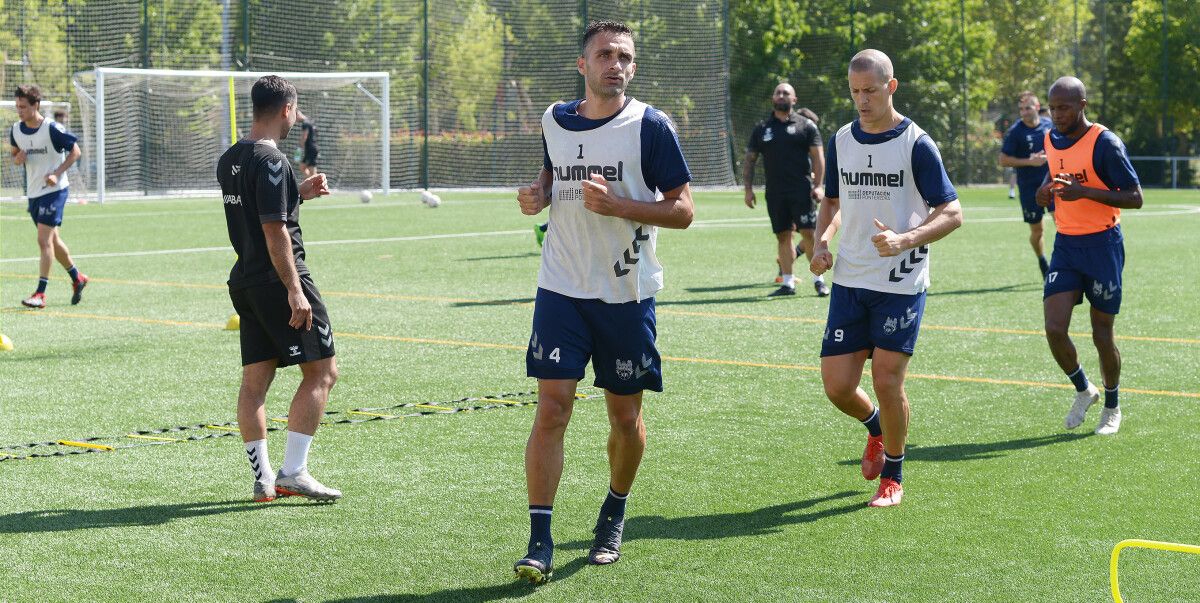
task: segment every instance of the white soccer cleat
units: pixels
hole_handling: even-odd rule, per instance
[[[1096,435],[1111,435],[1116,434],[1119,430],[1122,418],[1121,409],[1118,407],[1113,409],[1105,408],[1102,409],[1099,424],[1095,431]]]
[[[1087,390],[1076,393],[1074,401],[1065,419],[1065,427],[1068,429],[1074,429],[1080,426],[1083,422],[1088,409],[1100,399],[1100,393],[1099,389],[1089,382]]]
[[[320,501],[334,501],[341,498],[342,494],[339,490],[325,486],[312,477],[306,469],[302,469],[298,474],[286,476],[281,472],[277,475],[274,485],[277,495],[286,496],[300,496]]]

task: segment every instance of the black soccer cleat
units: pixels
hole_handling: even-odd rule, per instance
[[[620,549],[623,533],[624,517],[615,522],[613,517],[601,516],[598,520],[597,524],[593,531],[595,535],[593,545],[589,552],[588,563],[595,565],[605,565],[615,563],[621,556]]]
[[[819,281],[814,281],[814,288],[818,297],[826,297],[830,295],[830,289],[826,283],[822,280],[817,280]]]
[[[535,585],[545,583],[552,577],[553,571],[552,559],[553,555],[552,545],[548,546],[541,542],[530,543],[526,557],[521,559],[514,564],[514,571],[517,579],[526,580]]]
[[[767,297],[788,296],[795,296],[795,287],[781,286],[775,291],[767,295]]]

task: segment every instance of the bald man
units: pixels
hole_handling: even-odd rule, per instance
[[[1090,406],[1099,401],[1100,393],[1085,375],[1068,332],[1073,310],[1086,296],[1091,306],[1092,339],[1097,349],[1104,386],[1104,404],[1095,434],[1115,435],[1120,429],[1119,386],[1121,357],[1114,338],[1114,324],[1122,299],[1122,275],[1125,255],[1120,221],[1121,209],[1141,209],[1143,202],[1139,179],[1130,162],[1122,141],[1106,128],[1085,118],[1086,90],[1082,82],[1074,77],[1061,77],[1049,89],[1048,103],[1054,128],[1045,134],[1044,147],[1050,172],[1037,192],[1037,203],[1044,208],[1054,203],[1057,229],[1049,269],[1044,286],[1045,333],[1053,356],[1077,390],[1064,424],[1067,429],[1080,427]]]
[[[768,213],[776,238],[781,287],[768,296],[795,296],[794,262],[800,250],[812,259],[815,207],[823,194],[824,162],[821,137],[813,115],[806,109],[794,110],[797,94],[792,86],[784,81],[776,87],[772,95],[773,113],[755,127],[750,138],[743,166],[743,176],[746,206],[755,208],[756,200],[753,188],[754,167],[759,154],[764,155],[765,187]],[[821,276],[813,275],[813,285],[818,296],[828,296],[829,290]],[[793,246],[792,231],[800,232],[801,242],[799,249]]]
[[[857,120],[840,128],[827,144],[826,198],[817,213],[815,250],[811,268],[815,275],[834,269],[832,294],[821,353],[822,379],[827,396],[840,411],[862,422],[869,432],[861,468],[864,479],[881,478],[877,491],[868,504],[874,508],[899,505],[903,496],[902,471],[910,409],[904,386],[908,364],[915,347],[929,281],[929,246],[962,225],[961,207],[935,144],[925,132],[893,107],[893,97],[898,87],[890,59],[878,50],[864,50],[853,56],[848,75],[850,93],[859,116]],[[872,380],[878,408],[859,384],[867,359],[872,359]],[[828,246],[841,229],[836,262]]]

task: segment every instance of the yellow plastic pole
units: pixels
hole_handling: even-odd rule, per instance
[[[1110,584],[1113,598],[1116,603],[1123,603],[1119,588],[1118,563],[1120,552],[1126,548],[1142,548],[1195,554],[1200,555],[1200,546],[1138,539],[1129,539],[1119,542],[1113,549],[1110,559]]]
[[[234,78],[231,75],[228,79],[228,102],[229,108],[231,143],[238,141],[236,119],[236,94]]]

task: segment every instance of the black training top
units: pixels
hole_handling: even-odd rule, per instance
[[[228,283],[231,290],[280,281],[279,277],[271,261],[261,224],[284,221],[290,237],[293,256],[298,274],[309,274],[304,261],[305,253],[298,219],[301,202],[297,184],[290,164],[272,140],[238,141],[222,155],[217,165],[217,176],[222,192],[230,241],[238,257],[231,271]]]
[[[822,139],[815,123],[798,113],[792,113],[786,121],[781,121],[773,113],[755,127],[748,143],[748,150],[762,155],[766,181],[766,194],[771,195],[775,194],[806,193],[812,188],[810,148],[822,146]]]
[[[308,120],[301,122],[300,127],[307,132],[307,137],[305,141],[305,147],[309,149],[316,149],[316,139],[317,129],[314,123]]]

